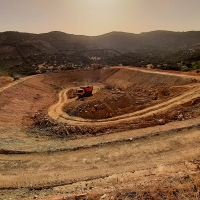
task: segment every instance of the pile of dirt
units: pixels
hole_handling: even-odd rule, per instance
[[[72,89],[70,89],[67,93],[67,97],[70,99],[77,97],[76,90]]]
[[[105,133],[108,131],[108,127],[104,126],[98,126],[100,127],[92,126],[73,126],[69,125],[66,123],[61,123],[57,122],[46,115],[41,111],[37,111],[32,117],[28,117],[31,119],[28,121],[32,121],[32,124],[30,125],[32,128],[36,128],[41,131],[43,131],[41,135],[39,136],[48,136],[52,138],[62,138],[75,139],[81,136],[85,135],[95,135]]]

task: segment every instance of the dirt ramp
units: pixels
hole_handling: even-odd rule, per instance
[[[188,84],[192,82],[193,82],[192,78],[187,78],[174,75],[157,73],[152,73],[144,71],[125,69],[120,69],[114,73],[106,79],[105,79],[104,83],[106,84],[113,85],[117,87],[122,87],[126,88],[132,86],[137,86],[146,88],[155,87],[174,86]]]

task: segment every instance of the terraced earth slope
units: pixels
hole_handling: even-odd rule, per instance
[[[44,74],[23,78],[0,88],[0,199],[133,199],[151,198],[158,199],[174,199],[184,197],[195,199],[199,194],[200,151],[199,147],[200,139],[199,117],[200,87],[199,77],[180,74],[174,74],[130,68],[122,68],[114,67],[109,69],[93,70],[80,70],[61,73]],[[84,84],[94,85],[94,92],[93,96],[80,99],[67,97],[68,91]]]

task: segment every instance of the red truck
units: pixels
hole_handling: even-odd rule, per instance
[[[87,96],[91,96],[92,95],[93,87],[94,86],[81,86],[80,88],[76,90],[77,95],[79,98]]]

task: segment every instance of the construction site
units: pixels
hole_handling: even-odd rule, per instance
[[[200,77],[198,73],[175,72],[131,67],[109,67],[111,68],[71,70],[54,73],[47,73],[25,77],[18,80],[0,78],[0,186],[0,199],[27,200],[35,199],[48,200],[66,200],[75,199],[86,200],[99,199],[103,200],[134,199],[200,199],[200,193],[200,136]],[[87,92],[84,86],[91,89]],[[85,91],[90,95],[82,95]]]

